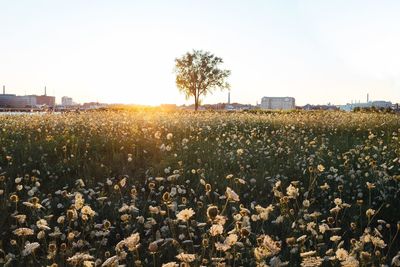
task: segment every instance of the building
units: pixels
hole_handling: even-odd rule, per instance
[[[295,98],[291,97],[263,97],[261,101],[260,108],[264,109],[277,110],[291,110],[295,109]]]
[[[47,96],[46,93],[46,88],[45,91],[45,95],[37,96],[39,95],[32,95],[18,96],[14,94],[6,94],[5,91],[5,86],[3,86],[3,93],[0,97],[0,107],[7,108],[28,108],[41,106],[54,107],[55,105],[55,97],[53,96]]]
[[[70,106],[74,105],[73,99],[72,98],[67,96],[64,96],[61,98],[62,106]]]
[[[360,102],[350,103],[343,105],[338,106],[341,110],[348,111],[352,111],[356,108],[362,108],[360,109],[371,108],[379,108],[377,109],[384,108],[390,108],[392,107],[392,103],[389,101],[370,101],[365,103]]]
[[[42,95],[40,96],[34,95],[32,96],[36,98],[36,105],[39,106],[43,106],[54,107],[55,105],[55,97],[53,96]]]

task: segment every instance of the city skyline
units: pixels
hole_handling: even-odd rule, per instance
[[[372,100],[389,100],[395,103],[400,101],[400,54],[397,50],[400,45],[400,19],[397,15],[400,10],[400,3],[393,1],[295,1],[254,1],[247,3],[237,1],[201,2],[171,1],[167,3],[152,1],[142,3],[127,1],[110,2],[102,1],[91,2],[71,1],[67,2],[42,0],[38,1],[4,1],[0,3],[0,31],[2,39],[0,46],[0,85],[6,85],[7,92],[15,94],[42,94],[45,85],[49,95],[55,95],[59,101],[62,96],[69,96],[78,102],[97,101],[102,102],[153,105],[166,103],[191,104],[192,100],[187,101],[177,90],[173,71],[174,59],[193,49],[203,49],[223,58],[225,67],[233,72],[230,78],[232,102],[255,104],[265,96],[295,96],[297,105],[330,103],[343,104],[366,99],[367,92]],[[204,98],[204,103],[227,102],[227,92],[216,91],[214,95]]]

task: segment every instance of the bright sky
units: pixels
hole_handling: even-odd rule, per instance
[[[8,93],[25,94],[41,94],[46,84],[49,94],[55,94],[59,103],[62,95],[72,96],[76,101],[96,101],[112,103],[158,104],[163,103],[187,103],[175,86],[174,59],[193,49],[207,50],[224,59],[224,66],[233,72],[230,78],[232,102],[257,104],[263,96],[294,96],[298,105],[335,103],[343,104],[352,100],[365,100],[368,92],[372,100],[382,99],[400,103],[400,1],[370,0],[319,0],[307,1],[283,0],[270,1],[214,0],[184,1],[84,0],[0,0],[0,85],[6,85]],[[204,99],[206,103],[226,102],[228,92],[218,92]]]

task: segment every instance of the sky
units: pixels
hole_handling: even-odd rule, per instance
[[[110,103],[128,103],[154,105],[165,103],[185,104],[193,102],[179,93],[175,84],[174,59],[193,49],[209,51],[224,60],[223,68],[229,69],[232,73],[228,80],[231,85],[231,102],[255,104],[264,96],[295,96],[297,105],[312,104],[344,104],[353,101],[365,101],[368,92],[371,100],[387,100],[400,103],[400,11],[400,1],[340,0],[275,0],[251,0],[247,1],[237,0],[167,1],[103,0],[0,0],[0,85],[5,85],[8,93],[22,94],[42,94],[46,85],[48,94],[56,96],[59,103],[61,96],[69,96],[78,102],[96,101]],[[226,102],[228,92],[217,91],[203,99],[204,103]]]

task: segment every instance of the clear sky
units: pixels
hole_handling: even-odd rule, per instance
[[[58,102],[63,95],[71,96],[77,101],[98,101],[112,103],[134,103],[138,104],[185,103],[185,98],[177,91],[173,70],[175,58],[193,49],[207,50],[224,59],[224,66],[232,71],[231,79],[231,101],[254,104],[264,96],[294,96],[298,105],[325,103],[343,104],[352,100],[365,100],[368,92],[372,100],[384,99],[400,103],[400,1],[338,0],[297,1],[293,0],[260,1],[226,0],[179,1],[91,0],[0,0],[0,85],[5,85],[9,93],[24,94],[41,94],[46,84],[49,94],[55,94]],[[204,99],[206,103],[215,103],[227,100],[227,93],[218,92]]]

